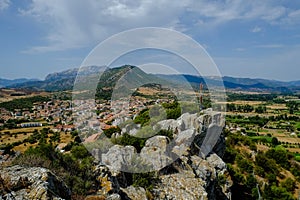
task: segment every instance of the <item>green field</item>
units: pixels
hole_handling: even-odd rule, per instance
[[[251,136],[253,137],[249,137],[254,141],[265,141],[269,143],[271,143],[272,139],[272,137],[264,136]]]

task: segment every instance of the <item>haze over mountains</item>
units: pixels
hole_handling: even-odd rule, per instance
[[[159,75],[148,74],[136,67],[128,65],[125,65],[121,67],[108,69],[101,77],[100,86],[113,86],[120,77],[131,69],[136,68],[136,72],[139,77],[155,80],[156,83],[166,81],[176,84],[180,84],[187,81],[194,87],[198,87],[199,83],[205,83],[218,86],[222,84],[222,79],[215,77],[203,77],[192,75],[175,75],[157,74]],[[0,87],[39,90],[51,91],[72,90],[79,68],[75,68],[59,72],[48,74],[44,80],[32,79],[18,79],[12,80],[4,79],[0,79]],[[234,90],[251,91],[277,92],[286,93],[300,91],[300,81],[292,81],[288,82],[272,80],[247,78],[240,78],[225,76],[223,79],[223,83],[226,89]],[[99,72],[99,71],[103,71],[104,67],[90,66],[91,67],[86,67],[84,71],[80,70],[80,74],[89,76]]]
[[[36,81],[39,79],[28,79],[24,78],[14,79],[13,80],[0,78],[0,87],[6,87],[10,85],[20,84],[28,82]]]

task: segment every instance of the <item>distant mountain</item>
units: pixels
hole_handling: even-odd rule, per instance
[[[36,81],[36,80],[32,81],[28,81],[26,82],[9,85],[10,88],[21,88],[35,90],[53,91],[72,90],[79,68],[72,68],[74,69],[65,70],[65,71],[48,74],[45,79],[46,80],[40,81],[41,80]],[[81,69],[80,69],[81,74],[90,75],[91,75],[97,72],[103,68],[103,67],[94,66],[90,66],[88,67],[84,67],[85,71],[83,74]]]
[[[101,76],[98,86],[98,92],[106,92],[111,93],[115,86],[123,76],[125,73],[127,77],[123,81],[122,85],[132,86],[147,82],[153,82],[161,84],[167,84],[172,83],[172,86],[177,87],[183,87],[188,83],[195,89],[199,90],[199,84],[203,83],[205,88],[207,85],[214,86],[220,86],[224,85],[227,90],[232,90],[258,91],[284,93],[288,93],[296,91],[300,91],[300,81],[295,81],[287,82],[263,79],[243,78],[230,77],[226,76],[222,78],[214,77],[203,77],[192,75],[170,75],[160,74],[156,75],[148,74],[137,67],[127,65],[115,68],[108,68]],[[75,82],[77,74],[81,76],[76,79],[80,80],[83,76],[86,82],[91,82],[92,78],[98,77],[99,72],[103,72],[105,68],[104,66],[89,66],[87,67],[70,69],[60,72],[48,74],[44,81],[23,79],[10,80],[0,79],[0,86],[12,88],[24,88],[34,90],[56,91],[67,90],[72,90]],[[79,69],[81,73],[78,73]]]
[[[39,79],[28,79],[24,78],[9,80],[11,79],[1,79],[0,77],[0,88],[3,87],[5,87],[16,84],[19,84],[31,81],[36,81]]]
[[[188,81],[195,89],[199,89],[199,84],[202,83],[206,89],[207,85],[212,86],[222,86],[222,83],[226,89],[234,90],[257,91],[274,92],[285,93],[289,93],[295,91],[299,91],[300,87],[300,81],[286,82],[278,81],[274,80],[260,79],[242,78],[228,77],[226,76],[221,79],[220,77],[203,77],[192,75],[169,75],[161,74],[157,77],[170,81],[178,83],[183,82],[181,83]]]
[[[293,86],[300,87],[300,80],[298,81],[293,81],[287,83],[291,86]]]
[[[73,68],[75,69],[70,69],[65,71],[52,73],[47,75],[45,79],[46,82],[48,82],[60,80],[72,78],[75,78],[79,69],[77,68]]]
[[[72,69],[60,72],[47,75],[44,81],[29,81],[27,82],[14,84],[9,86],[11,88],[19,88],[35,90],[53,91],[72,90],[76,80],[77,86],[89,89],[94,86],[89,87],[89,84],[94,84],[94,81],[98,82],[97,94],[101,93],[101,95],[106,97],[110,96],[115,86],[119,87],[124,90],[126,89],[125,86],[130,89],[149,83],[156,83],[163,84],[166,82],[154,76],[155,75],[148,74],[143,71],[137,67],[128,65],[125,65],[120,67],[114,68],[107,68],[103,66],[91,66],[79,68]],[[98,78],[100,72],[101,73],[100,80],[95,80],[93,79]],[[78,84],[81,80],[82,84]]]

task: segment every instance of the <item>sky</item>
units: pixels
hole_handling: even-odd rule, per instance
[[[63,70],[80,66],[92,50],[101,42],[113,35],[133,28],[156,27],[171,29],[187,35],[202,45],[216,64],[220,72],[224,76],[263,78],[288,81],[293,80],[300,80],[300,1],[296,0],[185,0],[178,1],[168,0],[28,0],[0,0],[0,72],[0,78],[38,78],[43,79],[49,73]],[[157,54],[154,59],[156,63],[162,63],[163,56]],[[124,64],[134,64],[134,56],[130,57]],[[144,52],[141,57],[146,57],[148,52]],[[174,41],[174,45],[180,45],[179,41]]]

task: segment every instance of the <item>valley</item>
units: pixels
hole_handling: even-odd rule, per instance
[[[117,85],[116,81],[133,68],[126,66],[105,73],[105,80],[99,84],[95,98],[92,102],[78,99],[80,107],[77,111],[72,98],[85,94],[87,90],[77,91],[59,89],[55,91],[18,88],[4,88],[0,90],[0,157],[1,169],[13,165],[25,167],[42,167],[52,170],[56,175],[60,176],[72,192],[71,199],[83,199],[97,195],[107,199],[111,195],[123,195],[132,196],[134,192],[140,194],[139,198],[156,199],[159,191],[165,195],[174,195],[178,198],[186,191],[174,182],[173,186],[183,193],[169,193],[168,179],[174,179],[188,187],[197,187],[192,195],[205,195],[209,198],[256,199],[261,195],[265,199],[297,199],[300,194],[300,126],[299,95],[297,91],[285,93],[249,88],[235,88],[227,89],[227,100],[222,102],[217,102],[217,107],[227,110],[214,113],[210,109],[214,104],[210,97],[209,91],[205,88],[199,94],[199,85],[198,81],[190,82],[194,91],[182,90],[180,84],[173,86],[178,89],[177,93],[164,86],[167,80],[154,79],[160,83],[146,84],[131,91],[132,95],[127,101],[129,107],[122,107],[125,99],[117,99],[111,100],[113,87]],[[163,145],[168,143],[175,139],[173,152],[185,152],[182,156],[166,167],[156,171],[130,174],[124,173],[118,168],[119,176],[111,175],[111,169],[105,167],[104,162],[109,166],[113,162],[113,166],[124,166],[120,161],[109,158],[123,158],[129,151],[131,158],[137,153],[145,152],[163,156],[167,148]],[[217,139],[212,150],[204,157],[198,152],[211,123],[223,128],[222,134]],[[194,163],[204,163],[212,173],[217,172],[212,182],[201,178],[203,172]],[[70,82],[63,84],[66,77],[74,73],[68,72],[66,76],[48,76],[48,79],[60,83],[61,88],[67,88]],[[184,140],[190,137],[189,132],[195,135],[190,146],[180,146]],[[151,163],[137,162],[143,166],[160,166],[156,159],[151,160]],[[154,78],[139,70],[135,72],[142,78],[138,80]],[[190,185],[180,176],[186,176],[202,186]],[[220,192],[218,197],[209,192],[211,185]],[[109,179],[94,169],[100,169],[109,175]],[[183,101],[177,100],[176,93],[185,97]],[[157,124],[163,128],[159,131],[154,131]],[[117,190],[116,183],[110,180],[115,180],[122,186]],[[125,177],[130,181],[126,185],[121,177]],[[217,166],[211,159],[213,158],[220,161]],[[226,119],[223,125],[220,120],[221,115]],[[92,112],[93,120],[88,117]],[[158,190],[163,185],[165,189]],[[92,174],[97,174],[97,178]]]

